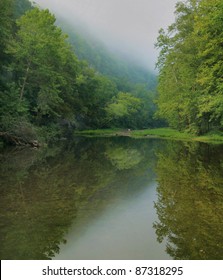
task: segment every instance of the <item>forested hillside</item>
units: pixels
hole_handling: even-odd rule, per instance
[[[41,138],[48,138],[52,139],[71,132],[75,129],[117,127],[140,128],[154,125],[153,115],[155,108],[153,101],[154,94],[148,90],[148,84],[143,83],[139,84],[140,78],[134,77],[134,73],[127,65],[116,70],[112,63],[112,59],[108,57],[108,66],[103,66],[96,63],[94,69],[91,61],[83,61],[78,58],[75,52],[75,46],[70,44],[68,37],[56,24],[56,18],[47,10],[42,10],[36,7],[31,9],[30,3],[25,0],[2,0],[1,5],[1,27],[0,31],[1,45],[0,53],[1,59],[0,65],[1,77],[0,92],[1,96],[0,113],[1,138],[14,144],[32,143],[33,139]],[[76,48],[80,54],[90,52],[86,42]],[[106,65],[106,51],[102,59]],[[123,76],[119,77],[118,73],[123,72]],[[95,50],[92,57],[98,52]],[[106,70],[111,72],[105,75]],[[123,70],[126,66],[126,73]],[[112,75],[112,71],[117,71]]]
[[[68,40],[74,48],[76,54],[80,60],[86,60],[90,66],[102,74],[108,76],[114,80],[122,90],[126,88],[132,87],[136,84],[144,84],[150,90],[154,90],[157,84],[156,78],[156,74],[152,71],[146,69],[135,62],[131,61],[130,58],[124,58],[120,55],[113,53],[106,48],[103,43],[98,40],[92,35],[83,27],[78,24],[74,25],[69,24],[65,19],[60,18],[57,19],[57,23],[69,36]]]
[[[158,89],[159,93],[158,104],[158,111],[157,115],[168,121],[169,125],[180,130],[186,130],[198,134],[203,134],[213,130],[223,130],[223,42],[223,0],[187,0],[189,1],[179,2],[176,7],[176,21],[165,31],[161,29],[156,46],[161,49],[158,63],[159,73],[159,84]]]
[[[71,135],[74,130],[106,128],[131,128],[135,129],[150,128],[161,125],[160,120],[168,121],[169,126],[179,130],[201,135],[211,131],[222,131],[223,127],[223,44],[223,2],[219,0],[191,0],[178,2],[176,6],[176,20],[166,31],[160,30],[156,46],[160,49],[160,53],[157,65],[159,71],[158,94],[157,98],[155,91],[156,80],[154,75],[127,60],[121,59],[107,51],[103,45],[86,33],[81,34],[77,27],[68,25],[65,21],[58,20],[47,10],[42,10],[36,7],[32,7],[28,0],[1,0],[0,6],[0,138],[5,142],[16,144],[35,144],[36,140],[47,141]],[[156,107],[153,103],[156,98]]]

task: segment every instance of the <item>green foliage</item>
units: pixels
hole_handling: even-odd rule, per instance
[[[13,0],[14,2],[14,16],[16,19],[20,17],[27,11],[33,8],[31,2],[28,0]]]
[[[213,0],[209,1],[205,0],[200,3],[200,8],[195,25],[195,31],[197,36],[199,36],[198,47],[198,55],[201,61],[198,71],[197,81],[201,89],[201,101],[199,105],[199,116],[206,116],[213,125],[220,125],[222,128],[223,122],[223,97],[222,93],[223,87],[222,77],[223,69],[222,64],[223,58],[222,54],[223,50],[222,42],[223,38],[223,32],[222,28],[223,20],[223,3],[219,0]]]
[[[110,96],[110,99],[116,96],[118,92],[127,92],[131,94],[135,97],[140,98],[142,102],[142,106],[134,125],[140,128],[148,127],[152,127],[160,123],[152,118],[156,109],[154,102],[154,89],[156,86],[156,76],[152,73],[134,64],[134,63],[117,56],[106,49],[104,45],[91,36],[87,31],[82,28],[73,26],[72,27],[63,19],[59,19],[58,23],[69,35],[69,40],[73,47],[79,59],[87,61],[90,66],[113,82],[116,88]],[[87,127],[92,127],[96,128],[100,127],[115,126],[120,125],[116,122],[107,122],[105,108],[105,103],[99,105],[101,106],[94,105],[94,99],[92,103],[92,108],[97,108],[98,115],[96,117],[94,110],[89,117],[90,111],[85,108],[85,113],[82,112],[81,117]],[[103,94],[107,96],[106,92],[108,89],[107,87]],[[111,100],[107,100],[107,103],[111,103]],[[82,124],[81,128],[85,128]],[[88,112],[86,115],[86,109]]]
[[[12,29],[12,25],[13,5],[13,0],[1,0],[0,3],[0,78],[0,86],[2,89],[2,75],[3,65],[7,62],[8,58],[8,56],[6,52],[7,45],[9,44],[9,40],[11,36]]]
[[[222,111],[222,63],[222,1],[216,0],[211,1],[201,0],[189,0],[185,2],[179,2],[176,7],[176,21],[168,29],[166,33],[161,29],[156,46],[161,49],[159,59],[157,65],[160,71],[158,88],[159,94],[157,102],[158,108],[157,116],[166,119],[172,127],[182,130],[187,130],[199,134],[204,133],[215,127],[222,128]]]
[[[115,83],[108,78],[97,73],[93,69],[89,68],[86,64],[83,64],[80,75],[77,78],[78,102],[78,107],[77,112],[78,110],[77,118],[79,122],[79,128],[98,128],[106,126],[106,120],[105,122],[106,116],[105,107],[107,103],[112,97],[112,96],[116,95],[117,91]]]
[[[0,117],[0,129],[3,131],[11,130],[14,125],[22,120],[27,119],[28,113],[28,104],[23,99],[20,103],[18,89],[17,89],[15,84],[11,84],[5,91],[1,92],[0,91],[1,96],[0,103],[1,112]]]
[[[141,108],[142,102],[140,99],[135,97],[128,93],[119,92],[117,96],[112,99],[111,103],[107,106],[106,110],[108,117],[109,121],[113,123],[115,126],[120,127],[131,127],[131,128],[137,125],[135,122],[135,116],[137,116],[138,115]]]
[[[19,29],[9,51],[11,52],[14,58],[12,68],[16,72],[18,86],[20,84],[20,100],[27,99],[32,107],[32,110],[37,112],[40,119],[44,116],[51,118],[70,114],[69,110],[64,110],[63,104],[66,98],[73,93],[72,82],[77,72],[78,64],[76,57],[72,54],[68,44],[65,41],[66,37],[59,28],[54,25],[56,19],[46,10],[41,11],[36,8],[27,13],[18,20],[17,24]]]
[[[144,82],[148,77],[146,73],[133,67],[133,73],[130,66],[122,66],[122,62],[112,59],[104,49],[97,59],[104,58],[100,61],[104,66],[92,67],[90,57],[88,63],[78,60],[65,35],[60,28],[55,25],[56,19],[49,11],[31,7],[30,3],[25,0],[17,1],[5,0],[1,10],[2,15],[1,19],[2,23],[0,29],[1,47],[0,54],[2,58],[0,68],[2,80],[0,86],[1,99],[0,120],[1,131],[13,132],[13,128],[17,125],[28,123],[34,127],[38,126],[41,139],[44,131],[48,132],[45,138],[59,138],[59,134],[66,133],[72,128],[83,129],[117,127],[145,127],[152,126],[155,107],[153,101],[153,93],[148,90],[148,85]],[[82,49],[77,48],[77,53],[81,50],[84,54],[89,47],[83,40]],[[120,93],[120,89],[129,89],[128,94]],[[110,74],[105,76],[100,73],[106,73],[105,68]],[[133,85],[134,81],[145,83]],[[95,49],[90,56],[95,56]],[[77,39],[77,44],[82,40]],[[131,78],[135,76],[135,80]]]

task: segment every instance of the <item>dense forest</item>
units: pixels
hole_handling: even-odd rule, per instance
[[[27,0],[0,0],[0,137],[6,142],[14,144],[35,144],[34,139],[46,141],[70,135],[75,130],[106,128],[127,128],[136,129],[151,128],[167,124],[172,128],[200,135],[214,130],[218,131],[222,130],[223,120],[222,68],[223,50],[223,33],[222,29],[223,15],[223,2],[219,0],[191,0],[178,2],[176,6],[176,20],[166,31],[160,30],[156,45],[160,50],[157,66],[159,73],[157,95],[156,90],[156,77],[147,71],[108,52],[103,45],[87,34],[83,34],[62,19],[57,20],[48,10],[42,10],[34,6]]]
[[[162,29],[160,32],[156,45],[160,50],[160,55],[157,65],[159,69],[159,82],[158,89],[159,93],[158,102],[158,110],[157,115],[167,120],[169,125],[177,129],[191,132],[197,134],[203,134],[213,130],[222,130],[223,126],[223,43],[223,31],[222,27],[223,21],[223,0],[189,0],[177,3],[175,13],[176,19],[166,32]]]
[[[150,90],[154,89],[154,75],[151,76],[151,87],[145,78],[137,79],[131,79],[134,75],[127,69],[123,76],[119,74],[126,66],[112,74],[114,70],[111,57],[107,56],[107,67],[100,68],[97,62],[94,66],[90,59],[86,61],[90,51],[88,46],[80,36],[76,41],[76,45],[71,44],[75,36],[68,37],[56,23],[56,18],[47,10],[42,10],[37,7],[32,7],[28,0],[2,0],[1,5],[1,27],[0,31],[1,43],[1,70],[1,82],[0,86],[1,100],[1,135],[4,140],[17,144],[25,142],[29,143],[32,139],[43,138],[52,139],[71,132],[75,129],[120,127],[127,128],[140,128],[152,126],[154,122],[153,117],[155,106],[153,102],[154,93]],[[102,55],[98,50],[98,60],[105,60],[106,52],[101,50]],[[77,45],[79,57],[74,53]],[[96,49],[90,57],[95,57]]]

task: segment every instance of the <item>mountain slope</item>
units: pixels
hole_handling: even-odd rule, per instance
[[[120,84],[121,88],[125,83],[126,87],[129,83],[132,84],[145,84],[147,89],[152,90],[156,87],[156,75],[143,67],[129,60],[111,52],[99,41],[95,38],[85,29],[76,25],[72,26],[65,20],[60,17],[57,21],[58,25],[63,29],[63,31],[69,35],[69,40],[71,44],[74,48],[75,52],[79,59],[87,61],[90,66],[100,73],[116,80],[116,84]]]

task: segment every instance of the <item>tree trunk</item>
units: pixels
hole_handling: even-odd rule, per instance
[[[21,146],[29,146],[37,148],[40,147],[40,143],[36,140],[28,140],[22,137],[19,137],[15,135],[13,135],[7,132],[0,132],[0,138],[1,138],[7,143],[12,145]]]
[[[29,73],[30,67],[31,62],[29,60],[25,75],[22,86],[20,93],[20,102],[22,100],[24,95],[25,87],[26,86]]]

